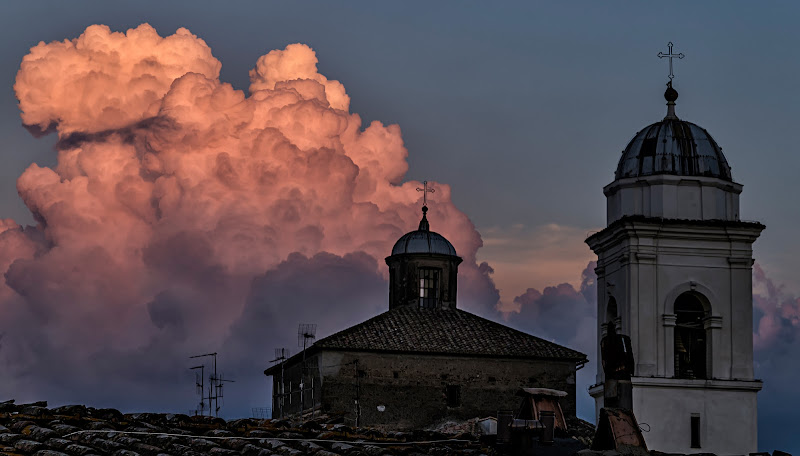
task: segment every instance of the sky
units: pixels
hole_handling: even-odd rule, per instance
[[[112,406],[128,410],[145,407],[188,411],[194,403],[191,372],[176,369],[189,355],[217,350],[236,386],[230,386],[225,411],[233,417],[270,404],[262,374],[276,346],[293,345],[295,324],[315,320],[323,336],[383,311],[387,304],[384,257],[397,237],[414,228],[419,218],[419,181],[432,181],[430,227],[448,237],[465,260],[460,270],[459,306],[593,355],[593,255],[582,239],[605,226],[603,186],[611,182],[620,152],[639,129],[663,118],[667,63],[656,56],[671,41],[687,57],[675,63],[678,116],[705,127],[722,147],[736,181],[743,184],[741,215],[768,226],[755,245],[754,303],[757,376],[766,382],[758,400],[760,449],[800,450],[791,438],[800,396],[795,389],[800,284],[796,275],[800,245],[793,236],[800,219],[793,185],[800,162],[792,132],[800,104],[794,83],[800,71],[796,4],[788,2],[665,3],[591,2],[532,3],[424,2],[142,2],[5,3],[0,26],[0,213],[5,231],[0,237],[0,264],[7,280],[0,291],[0,362],[6,363],[0,396]],[[579,375],[579,415],[590,419],[593,405],[581,389],[593,382],[593,364]],[[83,34],[82,45],[41,44],[76,39]],[[118,50],[118,58],[101,57],[110,49]],[[31,65],[19,71],[27,54]]]

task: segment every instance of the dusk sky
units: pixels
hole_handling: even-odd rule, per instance
[[[318,323],[323,337],[388,308],[385,258],[398,236],[417,227],[421,195],[414,189],[425,179],[437,189],[429,199],[431,228],[449,238],[465,261],[460,270],[458,306],[594,356],[593,254],[582,240],[606,225],[603,186],[611,182],[620,152],[638,130],[664,117],[668,62],[657,57],[670,40],[687,57],[674,63],[678,116],[706,128],[724,150],[735,181],[742,184],[741,218],[763,222],[767,228],[755,244],[754,321],[756,376],[765,382],[759,397],[759,448],[800,452],[795,439],[800,399],[794,380],[800,373],[800,300],[797,179],[800,163],[795,134],[800,96],[795,83],[800,72],[800,6],[795,2],[582,2],[489,4],[482,2],[139,2],[124,4],[100,2],[11,3],[3,6],[0,33],[0,219],[0,265],[7,282],[0,288],[0,399],[34,400],[185,413],[194,406],[190,355],[218,350],[232,383],[224,411],[227,416],[248,415],[251,407],[270,406],[269,389],[262,373],[277,346],[288,346],[295,353],[297,323]],[[594,405],[585,388],[594,382],[594,359],[578,376],[578,415],[591,421]],[[117,60],[97,57],[111,49],[120,53]],[[83,36],[80,46],[62,43]],[[29,53],[30,67],[19,68]]]

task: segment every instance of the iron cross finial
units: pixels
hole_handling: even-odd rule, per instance
[[[669,41],[668,45],[668,49],[669,49],[667,54],[661,52],[657,53],[659,58],[665,58],[665,57],[669,59],[669,76],[670,82],[674,78],[673,67],[673,58],[683,59],[685,57],[683,53],[673,54],[673,43]]]
[[[423,188],[416,188],[416,192],[417,191],[423,192],[423,205],[427,207],[427,193],[434,193],[435,189],[431,187],[432,188],[428,188],[428,183],[427,181],[423,181]]]

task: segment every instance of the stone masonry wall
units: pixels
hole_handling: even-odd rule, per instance
[[[360,425],[402,429],[420,428],[447,418],[464,419],[487,416],[496,416],[497,411],[505,409],[516,410],[522,400],[514,395],[520,387],[544,387],[566,391],[569,395],[561,400],[561,406],[566,416],[575,416],[575,362],[450,356],[325,351],[320,356],[320,373],[322,377],[322,409],[331,412],[344,412],[346,421],[354,424],[357,415],[356,398],[361,410]],[[454,389],[459,391],[458,406],[448,407],[448,385],[452,396]],[[380,405],[384,406],[384,412],[377,410]]]

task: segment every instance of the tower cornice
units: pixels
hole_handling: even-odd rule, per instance
[[[587,237],[585,241],[593,251],[598,252],[598,249],[607,250],[609,246],[630,238],[649,238],[653,237],[666,238],[674,238],[684,240],[724,240],[732,242],[754,243],[766,226],[759,222],[753,221],[671,219],[632,215],[618,219],[602,230]]]

